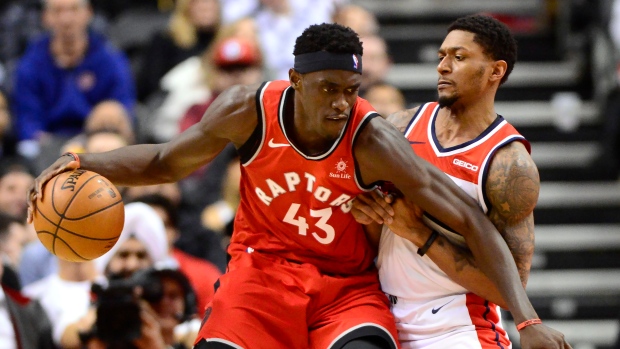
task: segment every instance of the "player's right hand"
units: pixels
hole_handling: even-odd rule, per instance
[[[34,183],[28,191],[27,195],[28,209],[27,223],[32,223],[34,210],[36,209],[36,204],[37,198],[42,197],[43,193],[43,187],[50,179],[63,172],[75,170],[79,167],[79,162],[74,159],[72,155],[62,155],[52,165],[47,168],[35,179]]]
[[[353,200],[351,212],[356,221],[362,224],[367,225],[375,222],[381,224],[385,223],[389,224],[393,222],[394,211],[390,204],[395,200],[391,195],[384,195],[378,188],[368,193],[359,195]]]
[[[522,349],[572,349],[572,348],[565,339],[563,334],[542,324],[541,324],[524,327],[520,332],[520,343]]]

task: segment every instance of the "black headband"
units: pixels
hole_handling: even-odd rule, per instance
[[[362,59],[361,55],[353,54],[346,54],[334,53],[323,51],[302,54],[295,56],[294,69],[302,74],[324,70],[345,70],[360,73],[362,72]]]

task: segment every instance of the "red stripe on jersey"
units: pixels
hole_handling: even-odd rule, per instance
[[[466,304],[472,323],[475,327],[480,344],[483,349],[496,349],[500,348],[504,349],[509,348],[511,344],[507,337],[505,330],[498,326],[499,322],[499,316],[497,312],[498,307],[493,303],[489,302],[474,294],[468,293],[466,296]]]
[[[356,183],[355,164],[352,148],[356,133],[364,122],[377,114],[367,101],[358,98],[339,140],[324,154],[309,156],[299,151],[291,141],[283,125],[283,120],[294,116],[286,114],[293,102],[294,94],[288,81],[274,81],[265,86],[257,109],[264,119],[261,145],[250,161],[242,165],[240,186],[241,202],[236,216],[234,233],[231,240],[230,253],[246,251],[249,247],[256,251],[276,254],[291,261],[302,263],[311,263],[323,272],[333,274],[356,274],[370,268],[376,253],[367,241],[361,225],[357,223],[349,212],[350,200],[365,190]]]

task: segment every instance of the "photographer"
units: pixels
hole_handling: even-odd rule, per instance
[[[108,253],[94,261],[108,281],[108,286],[102,289],[109,290],[112,285],[112,291],[117,290],[119,285],[131,290],[125,293],[129,300],[135,301],[131,306],[137,315],[132,320],[134,325],[140,324],[140,338],[123,344],[128,346],[120,346],[114,342],[115,348],[167,348],[174,345],[174,341],[168,333],[168,328],[178,325],[183,319],[170,320],[170,315],[179,313],[168,300],[172,297],[163,296],[160,301],[150,303],[140,295],[149,296],[152,287],[139,281],[145,274],[137,273],[162,264],[169,259],[168,250],[163,223],[154,210],[146,204],[138,203],[132,203],[125,206],[125,225],[117,243]],[[81,318],[76,318],[68,324],[62,334],[60,342],[61,346],[68,349],[85,347],[94,348],[111,348],[110,343],[104,343],[98,336],[97,326],[103,322],[97,320],[100,302],[83,310]]]
[[[175,339],[175,328],[183,322],[193,318],[196,300],[194,292],[188,280],[180,271],[173,269],[164,269],[150,268],[138,272],[128,279],[111,281],[107,286],[94,285],[93,289],[97,298],[95,326],[88,331],[80,334],[82,342],[89,348],[112,348],[116,349],[133,348],[143,349],[150,348],[187,348],[186,343],[194,339],[195,333],[188,334],[191,338]]]

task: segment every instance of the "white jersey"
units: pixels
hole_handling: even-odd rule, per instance
[[[453,281],[427,256],[420,257],[417,253],[418,248],[410,241],[384,230],[381,237],[377,264],[382,287],[391,299],[399,333],[399,339],[404,348],[512,348],[505,331],[502,327],[498,306],[475,295]],[[496,150],[515,140],[523,142],[529,150],[529,143],[509,124],[500,116],[481,134],[475,139],[455,147],[443,148],[436,139],[434,123],[439,110],[438,103],[427,103],[420,108],[406,129],[405,134],[417,154],[442,170],[462,189],[478,202],[483,211],[487,213],[490,206],[485,196],[484,187],[490,161]]]

